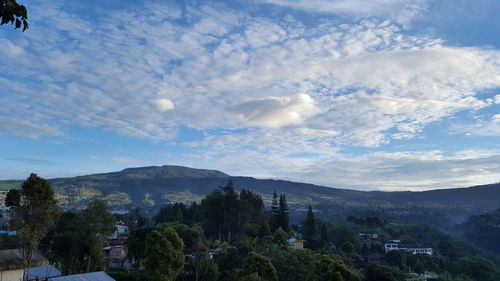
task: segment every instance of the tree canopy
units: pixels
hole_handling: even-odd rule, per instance
[[[0,25],[10,23],[14,25],[16,29],[21,28],[22,27],[24,32],[28,27],[28,21],[27,23],[28,16],[26,7],[17,3],[16,0],[0,0]]]

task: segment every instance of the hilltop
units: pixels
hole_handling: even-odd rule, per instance
[[[116,206],[133,204],[138,205],[145,204],[150,206],[159,205],[174,201],[187,201],[199,199],[216,188],[232,181],[237,190],[248,188],[261,194],[268,201],[274,190],[286,194],[291,205],[324,204],[330,204],[334,206],[363,206],[367,207],[380,206],[409,206],[413,205],[439,207],[457,207],[473,210],[485,210],[499,208],[500,184],[494,184],[464,188],[447,189],[418,192],[403,191],[399,192],[363,191],[335,188],[282,180],[258,179],[250,177],[232,176],[216,170],[196,169],[187,167],[166,165],[132,168],[128,168],[121,171],[65,178],[50,179],[51,183],[59,195],[59,199],[68,204],[77,204],[84,203],[93,198],[104,198]],[[23,181],[0,181],[0,187],[6,189],[18,186]]]

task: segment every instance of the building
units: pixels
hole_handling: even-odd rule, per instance
[[[17,281],[22,280],[24,269],[23,259],[21,253],[20,249],[12,249],[8,250],[0,250],[0,281]],[[49,264],[47,259],[39,252],[35,252],[33,256],[32,262],[32,266],[38,267],[39,266],[45,266]]]
[[[117,281],[104,272],[100,271],[101,272],[96,272],[80,274],[70,275],[58,277],[50,278],[49,277],[48,281]]]
[[[46,266],[33,267],[28,270],[28,280],[31,281],[46,281],[48,278],[62,276],[61,272],[54,266],[52,265],[48,265]]]
[[[304,249],[304,244],[305,240],[297,239],[295,238],[291,238],[287,240],[288,244],[288,248],[293,249]]]
[[[400,241],[402,240],[389,240],[384,246],[385,252],[393,251],[394,250],[399,250],[407,252],[413,254],[413,255],[418,254],[422,254],[433,255],[433,248],[427,247],[423,247],[422,245],[418,244],[405,244]]]
[[[128,261],[127,257],[128,253],[127,248],[121,245],[119,246],[108,246],[103,248],[103,250],[108,260],[108,267],[111,268],[115,268],[130,269],[130,264]]]
[[[380,238],[378,237],[380,236],[376,233],[358,233],[358,236],[365,238],[376,239]]]

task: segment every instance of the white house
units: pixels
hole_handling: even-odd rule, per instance
[[[422,254],[433,255],[433,248],[428,247],[424,247],[420,245],[416,244],[403,244],[402,245],[401,240],[389,240],[388,242],[384,244],[385,253],[386,252],[387,252],[395,250],[399,250],[404,251],[410,253],[414,255],[418,254]]]

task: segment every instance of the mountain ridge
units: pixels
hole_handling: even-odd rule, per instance
[[[232,181],[237,191],[245,188],[250,189],[262,195],[265,200],[269,201],[274,190],[286,194],[289,201],[292,205],[325,204],[333,206],[403,206],[424,205],[438,208],[445,207],[457,207],[484,210],[494,209],[500,207],[500,184],[492,184],[461,188],[454,188],[423,191],[366,191],[329,187],[305,183],[273,179],[259,179],[251,177],[237,176],[231,176],[218,170],[200,169],[171,165],[126,168],[120,171],[79,176],[75,177],[49,179],[55,190],[67,204],[82,204],[94,198],[101,198],[109,201],[116,205],[139,205],[149,202],[155,205],[161,205],[175,201],[186,201],[199,199],[213,190]],[[0,181],[0,186],[4,186],[22,182],[23,181]]]

